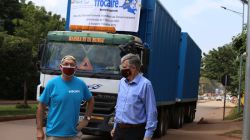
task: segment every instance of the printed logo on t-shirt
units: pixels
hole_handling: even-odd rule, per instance
[[[80,93],[80,90],[69,90],[69,93]]]

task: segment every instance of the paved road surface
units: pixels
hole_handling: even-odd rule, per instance
[[[1,122],[0,125],[0,139],[3,140],[34,140],[35,132],[36,134],[35,120],[33,119],[29,120],[25,120],[15,121]]]
[[[237,140],[237,138],[230,138],[222,136],[217,135],[218,133],[222,133],[225,131],[229,131],[232,129],[236,129],[241,128],[241,122],[226,123],[206,124],[201,124],[199,125],[195,122],[190,124],[186,125],[181,129],[176,130],[172,129],[168,130],[168,135],[158,140],[212,140]],[[36,135],[36,129],[35,122],[34,118],[29,120],[12,121],[4,122],[0,122],[0,139],[3,140],[34,140]],[[210,107],[205,104],[199,104],[197,113],[197,117],[196,120],[198,120],[202,117],[205,117],[205,120],[210,119],[216,121],[221,120],[222,116],[222,108],[219,107],[221,106],[214,106]],[[104,138],[103,137],[99,137],[87,136],[86,135],[81,138],[84,140],[104,140]]]
[[[241,121],[235,122],[230,122],[232,121],[226,122],[222,122],[223,116],[223,102],[221,101],[208,101],[210,102],[199,103],[197,107],[195,122],[190,124],[185,124],[183,128],[178,130],[172,129],[169,130],[167,135],[160,139],[158,140],[240,140],[240,138],[238,137],[229,137],[223,136],[220,134],[224,134],[225,132],[229,132],[233,130],[241,130],[242,128],[242,123]],[[230,111],[234,105],[230,103],[227,103],[226,106],[227,106],[226,111],[226,116]],[[197,122],[203,117],[207,124],[197,124]]]

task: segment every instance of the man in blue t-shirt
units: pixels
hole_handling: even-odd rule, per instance
[[[48,106],[48,112],[46,128],[46,140],[60,140],[64,139],[71,140],[78,140],[77,132],[87,125],[93,110],[94,103],[94,99],[91,93],[84,82],[78,78],[73,75],[77,69],[76,60],[73,56],[67,55],[61,60],[60,69],[62,71],[62,75],[54,78],[48,82],[43,92],[39,98],[39,103],[37,111],[37,140],[43,140],[45,136],[44,135],[43,127],[42,126],[43,122],[43,118],[46,107]],[[87,110],[84,119],[79,122],[80,105],[82,100],[87,101]]]

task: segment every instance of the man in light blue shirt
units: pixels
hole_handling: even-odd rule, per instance
[[[76,136],[78,131],[80,131],[83,127],[87,125],[93,110],[94,103],[94,99],[91,93],[84,82],[78,78],[74,76],[74,74],[77,68],[76,64],[76,60],[73,56],[67,55],[61,61],[60,68],[62,72],[62,75],[56,77],[49,81],[39,99],[39,103],[37,111],[37,140],[43,140],[45,137],[42,124],[43,124],[43,118],[46,107],[48,107],[48,111],[46,129],[46,140],[78,140],[80,139]],[[87,101],[88,105],[87,106],[87,110],[84,115],[86,116],[84,120],[79,121],[80,104],[83,100]]]
[[[151,140],[154,132],[157,126],[157,111],[155,98],[153,88],[151,82],[143,76],[140,72],[141,63],[140,59],[137,55],[131,54],[126,54],[121,60],[121,73],[123,77],[120,82],[116,107],[115,121],[114,128],[111,132],[112,137],[114,137],[114,140]]]

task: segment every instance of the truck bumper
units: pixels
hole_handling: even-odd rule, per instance
[[[109,115],[101,116],[98,115],[98,117],[94,116],[96,117],[91,116],[93,117],[86,128],[85,126],[81,131],[83,134],[92,135],[101,136],[109,134],[113,127],[113,121],[110,121],[113,116],[113,114]],[[103,118],[101,119],[95,119],[93,118]]]
[[[96,128],[86,127],[81,130],[83,134],[91,135],[100,136],[107,135],[110,133],[107,131],[105,131],[99,128]]]

